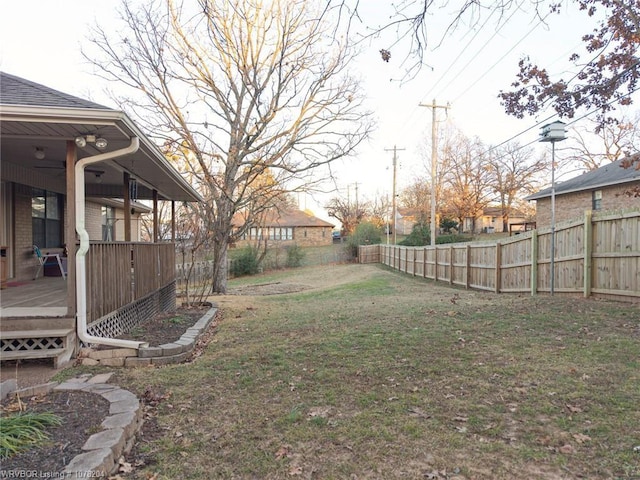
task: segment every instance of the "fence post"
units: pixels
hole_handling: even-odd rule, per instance
[[[495,274],[495,293],[500,293],[501,273],[501,242],[496,242],[496,246],[495,269],[496,267]]]
[[[584,267],[583,277],[584,290],[583,294],[585,298],[591,296],[592,280],[592,266],[593,244],[593,234],[592,211],[589,210],[585,212],[584,223],[584,259],[583,263]]]
[[[470,252],[471,254],[471,248],[469,244],[467,244],[466,247],[466,273],[465,288],[468,289],[470,285],[471,269],[471,260],[470,262],[471,257]]]
[[[437,281],[438,279],[438,249],[437,245],[435,246],[434,247],[434,281]]]
[[[416,257],[417,257],[416,253],[417,247],[415,247],[412,249],[413,253],[413,268],[412,275],[415,276],[416,276]]]
[[[453,283],[454,267],[453,263],[454,254],[453,256],[454,250],[452,244],[449,248],[449,272],[450,270],[449,279],[449,284],[452,285]]]
[[[427,278],[427,264],[428,252],[428,248],[425,246],[423,249],[423,278]]]
[[[538,239],[538,234],[537,230],[533,230],[531,240],[531,281],[531,296],[535,296],[537,293],[538,271],[538,252],[539,248]]]

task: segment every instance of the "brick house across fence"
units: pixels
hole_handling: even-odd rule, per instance
[[[590,210],[594,212],[619,210],[640,209],[640,198],[627,194],[631,189],[640,187],[640,170],[635,169],[635,165],[626,169],[621,166],[629,158],[618,160],[597,169],[572,178],[566,181],[557,183],[555,190],[556,221],[560,222],[582,217],[585,211]],[[551,188],[549,187],[525,198],[527,200],[536,202],[536,222],[538,227],[549,226],[551,222]]]
[[[296,245],[304,247],[330,245],[332,244],[332,231],[335,225],[316,217],[309,212],[295,209],[285,210],[274,209],[267,213],[264,218],[253,225],[236,242],[236,246],[254,245],[258,242],[267,241],[269,246],[286,245]],[[244,225],[245,219],[242,213],[237,213],[232,224],[239,226]]]

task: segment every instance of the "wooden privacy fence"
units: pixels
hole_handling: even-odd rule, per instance
[[[420,247],[389,245],[359,246],[359,263],[381,263],[408,274],[480,290],[528,293],[550,292],[551,236],[550,227],[493,242],[452,244]],[[583,220],[559,224],[556,228],[554,267],[554,292],[566,294],[581,294],[586,297],[594,295],[640,300],[640,211],[620,213],[596,214],[587,211]]]
[[[89,321],[95,320],[168,285],[175,281],[175,248],[173,243],[158,243],[154,244],[144,243],[116,242],[92,243],[86,256],[87,268],[87,284]]]

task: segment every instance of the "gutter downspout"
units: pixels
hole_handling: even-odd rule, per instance
[[[134,153],[139,149],[139,137],[133,137],[129,146],[124,148],[80,159],[75,166],[75,194],[76,216],[76,230],[80,240],[80,245],[76,253],[76,285],[77,307],[77,333],[80,340],[87,343],[138,349],[142,347],[147,347],[149,343],[101,337],[90,335],[87,330],[87,312],[86,269],[86,257],[89,247],[89,236],[85,226],[85,194],[84,171],[86,166]]]

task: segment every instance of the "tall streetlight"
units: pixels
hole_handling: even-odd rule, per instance
[[[556,225],[555,216],[555,142],[566,140],[566,133],[565,124],[559,120],[542,126],[539,142],[551,142],[552,146],[551,179],[551,240],[550,263],[550,294],[554,296],[555,276],[555,229]]]

